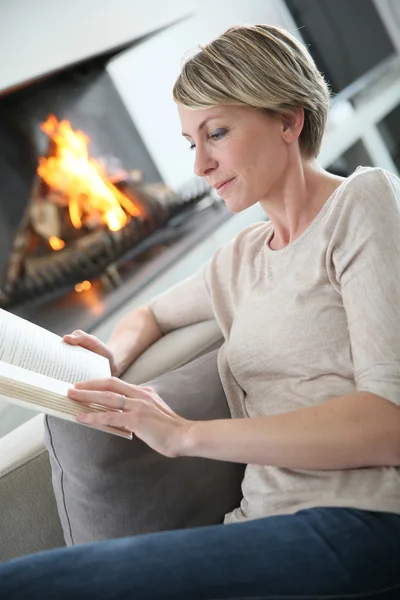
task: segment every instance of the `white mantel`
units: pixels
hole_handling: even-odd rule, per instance
[[[192,13],[194,4],[192,0],[14,0],[0,0],[0,55],[1,59],[0,82],[0,91],[10,88],[27,81],[132,41]]]

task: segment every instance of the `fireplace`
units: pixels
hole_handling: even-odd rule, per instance
[[[176,242],[183,253],[186,247],[181,241],[186,237],[188,247],[228,216],[203,181],[195,177],[183,190],[170,190],[162,181],[159,173],[116,89],[103,61],[89,61],[0,96],[0,306],[46,326],[43,315],[58,304],[80,305],[77,296],[94,289],[103,297],[112,295],[114,299],[109,305],[110,310],[134,292],[131,283],[145,263],[150,279],[153,275],[148,265],[157,256],[157,270],[164,268],[159,254],[177,258],[171,249]]]

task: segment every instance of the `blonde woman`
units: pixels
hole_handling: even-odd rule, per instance
[[[174,89],[184,135],[195,155],[195,172],[214,186],[232,212],[239,212],[259,201],[270,220],[250,226],[220,249],[198,273],[125,318],[107,347],[78,332],[74,343],[98,345],[97,350],[108,355],[117,374],[139,353],[167,331],[204,319],[216,318],[226,339],[218,357],[220,375],[234,419],[191,423],[173,412],[151,389],[133,386],[116,379],[79,384],[69,393],[74,400],[120,407],[124,395],[123,411],[88,415],[85,421],[124,426],[156,450],[169,457],[194,456],[246,463],[242,503],[218,526],[147,535],[44,553],[9,562],[0,567],[0,587],[4,598],[116,598],[192,600],[232,598],[400,598],[400,244],[399,179],[380,169],[359,167],[347,180],[328,173],[316,162],[329,108],[329,90],[305,48],[290,33],[265,25],[233,27],[198,52],[183,67]]]

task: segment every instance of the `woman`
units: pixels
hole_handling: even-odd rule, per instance
[[[82,403],[95,402],[121,411],[79,417],[79,421],[124,426],[160,453],[170,457],[195,456],[247,463],[241,506],[226,516],[225,525],[147,535],[47,552],[12,561],[0,567],[0,586],[5,598],[170,598],[175,600],[231,598],[398,598],[400,594],[400,311],[400,248],[399,179],[380,169],[360,168],[346,180],[327,173],[316,163],[329,107],[329,90],[306,50],[293,36],[275,27],[256,25],[231,28],[185,63],[174,88],[184,136],[195,151],[195,171],[216,189],[232,212],[239,212],[259,201],[270,220],[252,225],[219,250],[198,273],[123,319],[107,346],[80,331],[64,339],[107,355],[116,375],[166,331],[205,319],[216,317],[226,340],[219,354],[219,370],[234,420],[189,422],[173,412],[151,388],[130,385],[115,378],[77,384],[69,396]]]

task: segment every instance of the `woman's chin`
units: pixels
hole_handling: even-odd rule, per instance
[[[249,201],[247,200],[231,197],[226,199],[223,199],[227,208],[230,212],[234,214],[239,213],[256,204],[257,200],[253,201]]]

